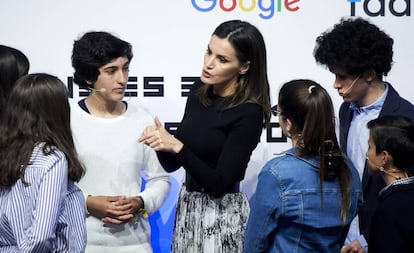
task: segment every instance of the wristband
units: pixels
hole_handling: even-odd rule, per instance
[[[145,203],[142,197],[140,196],[135,197],[139,199],[140,199],[142,203],[142,205],[141,209],[145,209]]]
[[[141,216],[146,219],[148,218],[148,214],[146,210],[145,211],[145,206],[143,198],[140,196],[135,197],[139,199],[140,199],[142,203],[142,207],[136,212],[133,218],[133,221],[137,222],[138,220],[139,222],[140,216]]]

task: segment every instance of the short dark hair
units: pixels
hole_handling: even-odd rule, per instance
[[[342,18],[339,23],[334,26],[332,30],[328,30],[316,38],[316,45],[313,53],[317,63],[330,67],[335,66],[343,69],[352,75],[362,73],[373,67],[378,77],[386,76],[391,69],[393,56],[393,39],[375,25],[361,18],[350,18],[346,19]]]
[[[96,81],[99,75],[99,68],[115,59],[119,57],[126,57],[130,62],[133,56],[131,44],[107,32],[97,31],[85,33],[82,37],[74,42],[72,54],[72,65],[75,71],[74,74],[74,82],[83,88],[88,87],[87,81],[93,82]]]
[[[387,151],[392,156],[394,165],[399,169],[405,171],[411,171],[413,174],[414,164],[414,124],[413,120],[404,116],[383,116],[367,122],[367,126],[370,130],[370,135],[376,147],[376,153],[378,154],[383,151]]]

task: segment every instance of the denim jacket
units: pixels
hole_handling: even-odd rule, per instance
[[[320,187],[319,172],[320,159],[316,156],[308,157],[296,155],[297,148],[293,148],[272,159],[264,166],[259,175],[255,199],[251,209],[245,236],[245,252],[249,253],[260,252],[304,252],[308,253],[313,252],[340,252],[341,238],[346,235],[346,227],[353,219],[362,203],[362,194],[361,185],[358,173],[350,161],[346,161],[352,173],[352,186],[350,198],[350,203],[345,224],[340,218],[341,199],[340,190],[337,181],[323,181],[322,196]]]

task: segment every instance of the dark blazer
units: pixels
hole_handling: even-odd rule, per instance
[[[364,236],[367,241],[369,237],[369,230],[372,217],[377,206],[377,200],[379,191],[386,186],[381,176],[377,174],[370,174],[366,163],[365,166],[362,181],[362,186],[365,202],[358,214],[359,215],[360,231]],[[414,106],[408,101],[399,96],[396,90],[388,83],[389,90],[380,113],[379,117],[386,115],[402,115],[414,119]],[[349,109],[350,103],[345,102],[341,105],[339,113],[340,125],[340,130],[339,134],[340,138],[340,144],[343,151],[346,152],[347,148],[347,141],[350,124],[353,117],[353,111]]]
[[[411,183],[392,186],[382,193],[380,197],[379,197],[377,209],[374,214],[372,220],[370,236],[368,243],[370,253],[387,253],[391,252],[406,253],[414,253],[414,247],[414,184],[412,181]]]

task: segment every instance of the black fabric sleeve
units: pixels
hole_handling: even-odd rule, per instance
[[[184,146],[178,156],[181,161],[184,168],[197,182],[201,186],[207,190],[213,197],[219,197],[225,194],[230,186],[244,178],[245,173],[250,157],[260,138],[262,127],[262,111],[259,105],[252,104],[244,104],[242,109],[246,111],[241,118],[230,130],[218,160],[217,166],[213,168],[194,154],[191,150]]]

